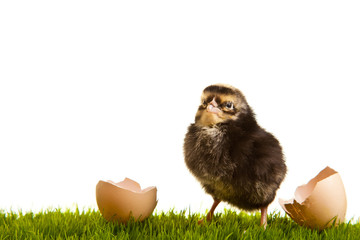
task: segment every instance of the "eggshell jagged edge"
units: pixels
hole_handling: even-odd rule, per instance
[[[279,199],[279,203],[286,213],[296,222],[300,225],[321,230],[333,224],[337,225],[345,220],[347,204],[345,189],[339,173],[329,167],[324,168],[317,176],[312,179],[306,184],[298,187],[295,192],[295,198],[286,201],[282,199]],[[333,208],[331,203],[336,201],[339,208]]]
[[[131,179],[127,178],[126,177],[123,181],[116,183],[110,180],[106,181],[107,182],[112,184],[120,188],[124,189],[137,193],[144,193],[152,190],[157,188],[155,186],[151,186],[144,189],[141,189],[141,187],[139,183]]]

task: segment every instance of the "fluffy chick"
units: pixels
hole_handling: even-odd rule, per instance
[[[206,87],[203,91],[201,98],[201,104],[198,108],[195,118],[195,122],[189,126],[184,142],[184,152],[185,162],[188,168],[201,184],[206,192],[213,197],[214,202],[207,216],[207,220],[210,221],[218,204],[223,201],[242,209],[250,211],[261,209],[261,225],[267,226],[267,207],[274,200],[276,192],[284,178],[287,170],[281,147],[277,139],[258,125],[253,112],[242,93],[237,89],[229,85],[217,84]]]

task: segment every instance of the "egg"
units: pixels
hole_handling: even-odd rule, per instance
[[[314,229],[322,230],[333,225],[337,225],[345,221],[345,219],[347,204],[345,189],[339,173],[329,167],[326,167],[315,177],[306,184],[298,187],[295,192],[295,198],[287,201],[279,198],[279,203],[286,213],[297,223],[302,226],[305,226]]]
[[[132,216],[137,221],[142,221],[151,215],[157,204],[157,188],[153,186],[142,190],[139,183],[126,177],[123,181],[116,183],[112,181],[99,181],[96,187],[96,199],[99,210],[102,215],[107,221],[123,223],[127,223]]]

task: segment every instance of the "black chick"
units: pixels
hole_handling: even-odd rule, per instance
[[[218,84],[205,87],[201,97],[201,103],[196,114],[195,123],[191,124],[185,137],[184,146],[185,162],[191,173],[199,180],[205,191],[215,199],[206,219],[210,221],[218,204],[223,201],[242,209],[250,211],[261,209],[261,225],[267,226],[267,207],[274,200],[276,192],[284,178],[287,170],[281,147],[277,139],[258,125],[253,112],[242,93],[237,89],[231,86],[222,84]]]

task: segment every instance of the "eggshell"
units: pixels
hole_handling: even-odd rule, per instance
[[[295,192],[295,198],[287,201],[279,198],[279,203],[287,214],[296,222],[300,225],[315,229],[322,230],[333,225],[337,225],[340,223],[344,222],[347,208],[347,201],[344,186],[339,173],[329,167],[326,167],[315,177],[306,184],[298,187]]]
[[[96,187],[96,197],[98,208],[105,219],[109,221],[116,221],[120,223],[126,223],[132,215],[136,221],[142,221],[148,217],[153,211],[157,205],[157,201],[156,197],[157,191],[156,187],[149,187],[142,190],[138,183],[126,177],[123,182],[116,183],[109,181],[99,181]]]

